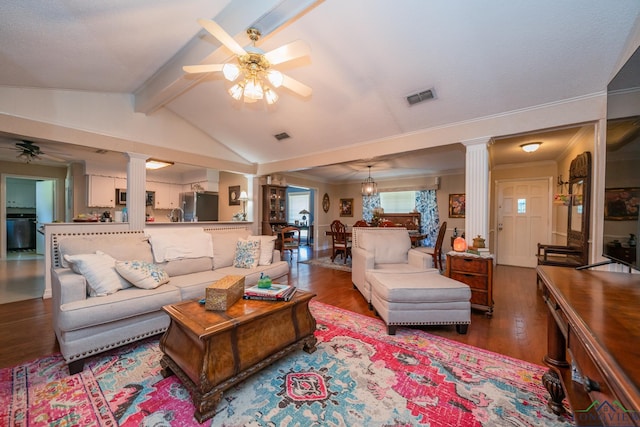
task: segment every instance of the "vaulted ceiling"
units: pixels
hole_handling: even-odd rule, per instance
[[[521,122],[508,128],[511,134],[533,130],[518,114],[524,111],[601,96],[638,37],[640,4],[637,0],[502,1],[348,0],[111,0],[105,3],[76,0],[5,0],[0,6],[0,86],[3,96],[20,96],[19,89],[52,94],[52,105],[59,93],[78,95],[77,111],[59,113],[81,118],[87,109],[100,109],[105,95],[122,96],[129,101],[122,106],[134,117],[174,117],[202,136],[197,148],[177,139],[173,148],[255,167],[256,172],[315,169],[318,177],[330,181],[343,172],[342,180],[366,176],[367,163],[375,162],[397,172],[402,167],[432,173],[439,168],[455,169],[464,164],[464,151],[458,143],[462,131],[449,138],[434,130],[459,128],[515,114]],[[233,100],[226,92],[231,85],[217,73],[197,77],[185,75],[181,66],[232,61],[233,54],[198,25],[197,18],[213,19],[243,46],[250,44],[244,31],[253,25],[263,32],[259,45],[265,52],[300,39],[310,46],[311,56],[282,64],[278,69],[314,89],[311,97],[305,99],[284,88],[278,89],[279,101],[271,107],[262,102],[247,104]],[[406,96],[431,88],[436,98],[410,106]],[[15,100],[0,100],[1,112],[11,119],[21,116]],[[0,127],[5,142],[21,136]],[[87,125],[82,131],[103,135],[107,131]],[[152,154],[153,141],[144,143],[139,151]],[[291,137],[278,142],[274,136],[285,131]],[[66,142],[44,134],[41,141]],[[113,123],[113,135],[127,140],[117,132],[118,123]],[[347,163],[334,170],[326,165]]]

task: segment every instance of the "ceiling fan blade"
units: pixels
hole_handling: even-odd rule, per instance
[[[282,86],[286,87],[294,92],[295,92],[302,96],[307,97],[312,94],[312,89],[308,86],[288,76],[283,74],[283,79]]]
[[[310,55],[310,48],[304,41],[298,40],[275,49],[264,54],[265,58],[273,65],[289,61],[301,57]]]
[[[40,156],[47,159],[58,162],[66,163],[68,160],[61,157],[58,157],[50,154],[40,153]]]
[[[217,39],[225,46],[230,50],[237,55],[245,55],[247,52],[243,49],[241,45],[236,42],[222,27],[215,22],[211,20],[203,19],[198,19],[197,22]]]
[[[183,66],[183,70],[188,73],[204,73],[217,72],[222,71],[224,64],[204,64],[200,65]]]

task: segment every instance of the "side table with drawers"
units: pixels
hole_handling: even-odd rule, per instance
[[[478,309],[485,310],[488,317],[492,316],[494,303],[493,298],[493,257],[483,257],[462,252],[452,252],[447,253],[446,276],[464,283],[470,287],[472,295],[471,298],[471,307]]]

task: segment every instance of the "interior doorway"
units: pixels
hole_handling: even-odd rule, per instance
[[[507,180],[497,182],[497,216],[496,221],[497,227],[497,246],[496,251],[498,264],[525,267],[535,267],[537,263],[537,243],[543,241],[549,241],[551,220],[550,215],[550,181],[547,177],[537,179]]]

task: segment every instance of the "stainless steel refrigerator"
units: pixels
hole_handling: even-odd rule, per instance
[[[184,222],[199,221],[218,221],[218,204],[219,198],[217,192],[186,192],[180,194],[180,201],[184,211]]]

